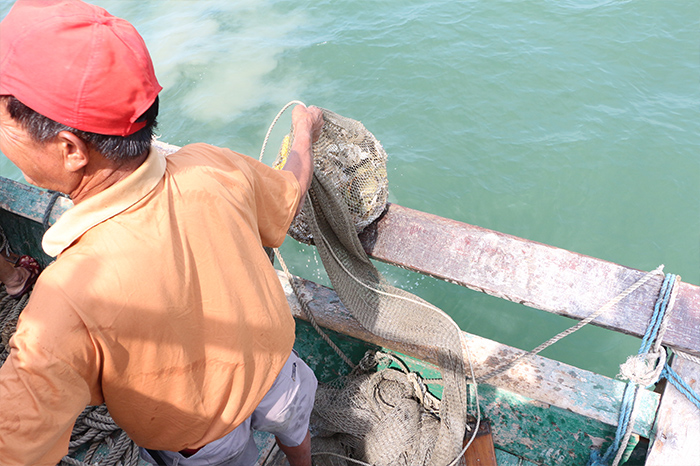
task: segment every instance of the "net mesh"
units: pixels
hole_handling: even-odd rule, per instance
[[[325,178],[342,197],[349,211],[355,229],[358,233],[380,216],[386,206],[388,195],[388,184],[386,166],[387,155],[379,141],[359,122],[339,115],[326,109],[322,109],[324,121],[322,132],[318,140],[313,146],[315,173],[322,174]],[[309,228],[309,209],[307,205],[294,220],[288,232],[295,240],[308,244],[313,244],[313,236]],[[290,133],[283,141],[274,165],[277,169],[286,162],[294,133]]]
[[[410,371],[403,372],[395,368],[389,368],[377,371],[373,369],[380,360],[391,356],[381,352],[370,352],[350,375],[330,384],[321,384],[317,392],[315,408],[311,420],[314,432],[312,447],[317,459],[314,464],[339,466],[347,464],[345,459],[318,453],[329,452],[360,459],[372,465],[411,465],[438,464],[430,461],[436,444],[440,423],[440,401],[428,392],[420,377]]]
[[[363,204],[354,197],[363,193],[348,194],[348,188],[337,182],[350,172],[357,173],[357,168],[349,170],[345,163],[355,163],[360,158],[339,159],[331,148],[343,146],[346,154],[366,153],[362,147],[378,147],[375,138],[362,127],[362,136],[356,135],[359,122],[339,117],[324,110],[325,129],[314,149],[315,170],[301,222],[316,246],[332,285],[340,299],[356,320],[367,330],[387,340],[429,348],[441,371],[444,385],[441,401],[428,405],[409,375],[388,368],[378,372],[361,368],[333,384],[319,386],[314,412],[314,429],[318,430],[312,441],[314,451],[346,455],[374,465],[425,465],[444,466],[452,463],[461,451],[466,425],[466,382],[459,328],[448,315],[420,298],[388,284],[368,258],[357,236],[357,231],[365,227],[358,224],[353,203]],[[374,154],[382,168],[366,176],[374,186],[385,186],[381,189],[370,189],[369,204],[383,198],[377,217],[384,210],[386,201],[386,155],[382,149],[380,157]],[[338,456],[319,454],[315,460],[318,465],[339,465],[350,464]],[[368,168],[375,163],[370,160],[362,159]],[[298,231],[296,227],[289,232],[295,238]],[[284,143],[278,160],[283,158]]]

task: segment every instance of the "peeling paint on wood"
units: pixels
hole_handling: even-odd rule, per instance
[[[43,219],[52,195],[48,192],[35,187],[26,185],[0,177],[0,222],[15,253],[34,256],[44,267],[54,259],[45,254],[41,248],[41,241],[44,232]],[[56,203],[49,216],[51,225],[72,203],[69,199],[61,197]]]
[[[362,233],[361,240],[366,251],[372,258],[432,276],[498,297],[550,312],[581,320],[597,310],[621,292],[644,276],[645,272],[528,240],[406,208],[395,204],[389,204],[385,213]],[[654,277],[637,291],[594,321],[595,325],[640,337],[644,335],[662,282],[662,277]],[[700,356],[700,287],[682,282],[663,344]],[[4,209],[41,223],[51,196],[47,191],[4,179],[0,185],[0,209]],[[51,223],[72,204],[69,199],[61,198],[50,214]],[[155,145],[164,152],[171,152],[178,148],[158,141]]]
[[[503,389],[481,384],[479,388],[480,405],[483,416],[491,420],[493,427],[493,436],[495,444],[501,449],[519,457],[525,458],[529,461],[550,466],[565,465],[584,465],[589,459],[592,449],[600,448],[601,444],[609,444],[615,436],[615,427],[554,407],[544,408],[539,404],[528,398]],[[474,396],[473,386],[469,395]]]
[[[4,178],[0,178],[0,209],[8,211],[42,224],[45,215],[51,199],[52,193],[36,187],[27,185]],[[51,224],[55,222],[65,210],[72,206],[72,202],[65,197],[60,197],[50,212],[49,218]]]
[[[590,315],[624,290],[644,276],[644,272],[543,244],[410,209],[390,203],[384,215],[361,234],[362,245],[371,257],[498,297],[550,312],[580,320]],[[654,277],[634,293],[594,321],[596,325],[640,337],[645,333],[663,278]],[[700,287],[683,282],[664,339],[664,344],[695,354],[700,354]]]
[[[657,418],[647,460],[647,466],[654,466],[671,465],[678,466],[700,466],[700,410],[694,405],[670,383],[666,383]],[[696,393],[700,393],[700,365],[688,360],[682,359],[675,356],[671,366],[678,374]]]

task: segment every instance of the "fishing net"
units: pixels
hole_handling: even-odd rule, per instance
[[[373,465],[404,465],[449,464],[439,462],[435,450],[440,430],[440,400],[431,394],[420,376],[404,367],[402,371],[394,367],[377,370],[376,366],[386,359],[399,360],[389,353],[370,351],[351,374],[329,384],[321,384],[317,392],[315,407],[311,420],[314,433],[312,448],[316,458],[315,465],[347,465],[346,459],[322,453],[329,453],[356,458]]]
[[[388,184],[386,166],[387,155],[379,141],[359,122],[339,115],[326,109],[322,109],[324,122],[321,135],[313,146],[314,160],[314,172],[322,175],[336,192],[340,193],[349,211],[355,230],[359,233],[381,215],[385,209],[388,195]],[[288,231],[289,235],[298,241],[308,244],[313,244],[313,236],[309,227],[309,207],[305,206],[292,223]],[[277,159],[273,166],[277,168],[283,166],[286,161],[294,134],[290,132],[284,139],[280,148]]]
[[[443,387],[442,399],[438,401],[426,396],[415,375],[388,368],[378,372],[366,361],[349,375],[332,384],[319,386],[313,417],[314,436],[312,442],[316,465],[350,465],[342,456],[348,456],[377,466],[392,465],[424,465],[445,466],[452,463],[461,453],[466,423],[466,382],[459,329],[452,319],[439,309],[416,296],[388,284],[369,259],[356,235],[374,215],[359,214],[358,205],[372,205],[367,211],[382,213],[386,199],[386,156],[383,150],[373,153],[379,142],[358,123],[324,110],[324,134],[314,150],[314,175],[302,216],[289,234],[295,238],[303,228],[303,238],[312,238],[332,284],[343,304],[365,329],[385,339],[431,349],[442,373]],[[351,175],[362,173],[358,165],[373,173],[365,176],[367,189],[353,185]],[[277,162],[285,158],[284,142]],[[369,169],[376,163],[380,168]],[[286,142],[287,152],[291,139]]]

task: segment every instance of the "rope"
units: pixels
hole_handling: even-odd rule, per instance
[[[352,369],[356,367],[350,359],[330,338],[321,328],[317,323],[314,315],[308,306],[308,302],[304,299],[295,278],[290,272],[278,248],[274,248],[273,252],[280,263],[287,279],[298,301],[303,312],[314,329],[321,337],[346,364]],[[291,106],[296,104],[305,105],[302,101],[294,100],[287,103],[277,114],[270,125],[266,133],[261,149],[259,160],[261,163],[271,133],[274,127],[285,111]],[[307,194],[307,202],[310,202]],[[292,143],[290,140],[290,149]]]
[[[48,191],[52,193],[51,197],[45,211],[43,218],[42,225],[43,223],[44,230],[48,230],[50,226],[49,224],[52,210],[59,197],[66,197],[65,194],[55,191]]]
[[[258,160],[262,162],[262,161],[267,144],[272,130],[283,113],[291,106],[296,104],[305,105],[302,101],[294,100],[288,103],[281,109],[273,120],[269,127],[263,142],[260,155]],[[291,141],[290,146],[291,148]]]
[[[682,358],[695,363],[696,364],[700,365],[700,358],[697,357],[681,351],[674,350],[674,354]]]
[[[637,281],[608,302],[599,309],[575,325],[558,334],[529,352],[519,355],[507,363],[489,373],[478,378],[477,381],[481,383],[508,370],[522,360],[529,357],[537,354],[553,344],[577,331],[613,307],[648,281],[652,276],[661,274],[664,266],[662,265],[647,273]]]
[[[331,247],[326,237],[321,234],[321,238],[328,248],[330,253],[338,264],[351,279],[361,286],[375,293],[385,296],[391,297],[422,306],[433,311],[446,315],[441,309],[427,302],[420,301],[406,296],[399,295],[394,293],[386,292],[377,288],[367,284],[360,279],[349,270],[337,256]],[[451,320],[451,324],[459,331],[461,331],[455,322]]]
[[[61,460],[60,466],[88,466],[98,461],[101,466],[137,466],[139,462],[139,448],[117,425],[110,416],[105,405],[86,408],[76,420],[69,445],[69,454]],[[11,298],[4,289],[0,293],[0,367],[4,364],[10,352],[9,341],[15,331],[19,316],[29,300],[30,292],[17,299]],[[90,445],[83,455],[81,449],[82,460],[78,460],[71,456],[78,450],[86,445]],[[107,455],[99,447],[104,444],[108,450]]]
[[[700,410],[700,397],[674,370],[667,364],[662,372],[661,377],[666,379],[669,382],[692,403]]]
[[[615,438],[602,458],[598,452],[591,454],[590,466],[607,466],[609,461],[613,456],[612,466],[617,466],[621,460],[632,433],[634,412],[640,386],[649,386],[656,382],[663,373],[666,363],[666,354],[661,345],[680,285],[680,277],[672,274],[667,274],[661,287],[647,330],[643,336],[641,345],[637,355],[629,358],[627,362],[621,366],[621,375],[629,380],[625,388],[616,431]]]
[[[9,341],[15,331],[17,322],[19,315],[29,299],[29,293],[25,294],[19,299],[15,299],[9,296],[4,289],[0,293],[0,343],[1,347],[0,354],[0,366],[2,366],[9,355],[10,350]]]
[[[291,274],[281,254],[277,248],[274,248],[275,255],[279,261],[295,295],[297,298],[304,313],[307,317],[309,322],[316,331],[321,337],[351,369],[355,369],[355,365],[350,359],[330,338],[317,323],[314,315],[308,306],[308,302],[302,297],[302,294],[297,285],[295,277]]]

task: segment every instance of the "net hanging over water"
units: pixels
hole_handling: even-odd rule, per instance
[[[358,121],[342,116],[322,108],[324,121],[322,132],[317,142],[313,144],[314,164],[314,172],[326,180],[330,188],[339,193],[348,209],[355,231],[359,233],[381,215],[385,209],[388,197],[388,181],[386,167],[387,155],[379,141]],[[309,226],[310,208],[307,203],[293,222],[287,233],[293,238],[305,244],[313,244],[313,236]],[[280,168],[286,161],[294,134],[290,132],[283,142],[273,167]]]
[[[356,234],[382,213],[386,205],[386,154],[377,140],[360,123],[323,110],[324,130],[314,148],[314,174],[301,219],[303,226],[293,225],[288,233],[296,238],[303,229],[305,238],[313,239],[333,287],[344,305],[365,329],[385,339],[430,348],[439,366],[444,384],[442,398],[438,401],[428,396],[413,375],[390,369],[374,372],[374,363],[363,363],[351,374],[332,384],[319,386],[313,419],[316,434],[312,443],[314,450],[346,455],[373,465],[422,465],[447,466],[461,453],[466,425],[466,381],[459,327],[447,314],[418,297],[388,284],[368,258]],[[349,463],[335,455],[317,455],[315,463],[335,466]],[[286,155],[284,142],[276,165],[281,164]],[[293,137],[290,133],[287,150]]]

